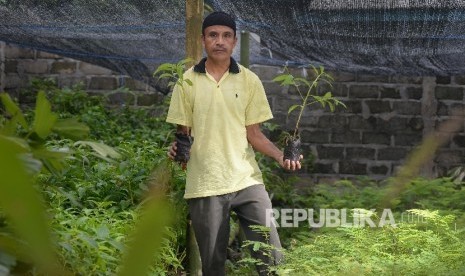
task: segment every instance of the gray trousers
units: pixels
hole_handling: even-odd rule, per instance
[[[271,225],[270,240],[266,241],[262,235],[248,227],[254,225],[261,225],[266,226],[266,209],[272,208],[269,196],[265,189],[264,185],[258,184],[233,193],[217,196],[188,199],[190,216],[199,248],[202,264],[202,272],[203,276],[213,275],[218,276],[225,275],[225,266],[230,228],[230,214],[233,210],[237,215],[238,219],[247,239],[253,241],[268,242],[276,248],[281,249],[279,237],[275,226]],[[282,254],[277,250],[273,250],[271,259],[263,254],[263,252],[251,252],[252,256],[260,259],[266,264],[276,263],[281,260]],[[267,275],[267,266],[256,266],[259,274]]]

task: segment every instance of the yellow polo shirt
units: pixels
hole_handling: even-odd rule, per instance
[[[184,78],[192,81],[193,85],[176,86],[173,91],[166,122],[191,127],[191,133],[194,138],[194,142],[191,149],[191,156],[187,166],[187,174],[185,194],[185,199],[220,195],[235,192],[255,184],[263,184],[262,174],[255,159],[255,155],[252,147],[248,142],[246,135],[246,126],[266,121],[273,117],[262,83],[255,73],[235,62],[231,57],[231,66],[218,83],[205,69],[205,59],[184,73]]]

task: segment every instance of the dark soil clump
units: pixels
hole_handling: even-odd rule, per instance
[[[295,138],[293,137],[289,137],[291,138],[287,139],[286,144],[284,150],[284,155],[283,160],[289,159],[291,161],[298,161],[300,160],[301,150],[301,142],[300,137]]]
[[[189,161],[190,157],[190,149],[194,139],[192,136],[182,133],[175,133],[176,141],[176,148],[177,146],[176,152],[175,161],[181,163],[186,163]]]

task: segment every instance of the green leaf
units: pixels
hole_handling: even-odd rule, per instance
[[[334,78],[330,75],[326,73],[324,74],[325,78],[323,80],[331,86],[332,86],[332,82],[334,81]]]
[[[328,106],[329,106],[331,112],[334,112],[335,108],[334,104],[330,102],[328,102]]]
[[[277,76],[271,81],[276,82],[281,82],[285,80],[289,74],[282,74]]]
[[[156,256],[160,249],[165,231],[165,227],[168,226],[172,218],[171,211],[167,202],[162,197],[156,197],[147,201],[145,206],[139,219],[136,223],[136,226],[129,239],[125,253],[123,257],[122,266],[117,275],[122,276],[147,275],[150,266],[153,262],[153,256]]]
[[[26,154],[21,154],[20,156],[22,160],[26,170],[28,173],[29,174],[34,175],[38,173],[42,170],[43,166],[43,163],[39,160],[33,157],[32,153],[28,153]]]
[[[176,73],[178,78],[182,78],[184,69],[182,66],[183,65],[178,65],[176,69]]]
[[[1,247],[0,254],[2,251],[12,256],[15,256],[15,258],[27,263],[33,262],[32,261],[31,256],[28,255],[25,244],[16,238],[15,238],[11,235],[7,233],[1,233],[0,231],[0,249]],[[6,263],[2,260],[0,260],[0,263]]]
[[[335,99],[336,105],[340,105],[344,107],[345,108],[347,108],[347,106],[342,102],[337,99]]]
[[[158,67],[154,73],[153,75],[155,76],[161,72],[169,72],[173,71],[173,70],[175,66],[176,65],[174,65],[170,63],[164,63],[159,66]]]
[[[177,63],[181,66],[184,67],[186,66],[186,64],[194,62],[195,61],[191,58],[186,58]]]
[[[30,147],[27,141],[24,139],[18,137],[12,136],[6,136],[0,135],[3,139],[9,140],[9,141],[14,143],[18,146],[22,148],[22,152],[26,152],[30,151]]]
[[[275,82],[281,83],[279,84],[283,86],[290,85],[295,85],[294,78],[291,74],[281,74],[283,75],[279,75],[272,80]]]
[[[37,99],[35,111],[35,115],[33,125],[33,130],[40,138],[45,139],[50,133],[58,117],[58,116],[51,111],[51,107],[50,102],[46,99],[45,92],[41,91],[37,94]]]
[[[27,130],[28,129],[28,125],[23,114],[18,106],[11,98],[9,94],[3,92],[1,93],[0,94],[0,98],[5,108],[5,109],[15,120],[17,122],[25,129]]]
[[[41,160],[45,167],[48,171],[54,174],[58,174],[64,169],[66,158],[67,157],[69,156],[70,152],[66,151],[60,151],[50,150],[44,147],[45,146],[41,146],[33,149],[32,153],[35,158]]]
[[[85,124],[78,122],[78,118],[69,118],[67,119],[58,119],[52,129],[54,131],[66,138],[74,139],[78,140],[80,139],[84,139],[88,136],[90,131],[89,127]]]
[[[110,244],[115,248],[121,251],[125,250],[124,249],[124,244],[115,240],[112,240],[108,241],[109,243]]]
[[[295,78],[295,82],[300,82],[307,86],[308,87],[312,86],[311,85],[309,81],[303,78]]]
[[[158,77],[161,79],[165,78],[169,78],[173,77],[173,74],[171,73],[163,73]]]
[[[258,251],[260,249],[260,245],[262,245],[258,242],[255,242],[253,246],[253,251]]]
[[[327,92],[323,95],[323,99],[328,100],[333,98],[333,97],[331,92]]]
[[[7,136],[14,135],[16,134],[17,130],[18,119],[15,117],[11,118],[13,119],[7,120],[5,121],[3,126],[0,127],[0,134],[7,135]]]
[[[288,110],[288,115],[297,108],[299,107],[303,107],[300,105],[292,105]]]
[[[96,233],[98,238],[101,239],[105,239],[109,238],[110,234],[110,232],[107,226],[105,225],[101,225],[97,228]]]
[[[109,157],[115,159],[119,159],[121,158],[121,154],[119,153],[113,148],[105,144],[93,141],[79,141],[75,143],[74,142],[74,146],[82,145],[86,145],[91,147],[94,151],[103,157]]]
[[[31,181],[32,178],[28,175],[18,155],[22,150],[18,145],[0,136],[0,191],[0,206],[9,219],[17,234],[25,240],[28,245],[28,253],[40,267],[51,267],[55,260],[50,239],[50,234],[47,225],[47,219],[42,201]]]

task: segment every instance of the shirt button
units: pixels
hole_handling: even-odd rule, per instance
[[[216,87],[219,88],[219,85]]]

